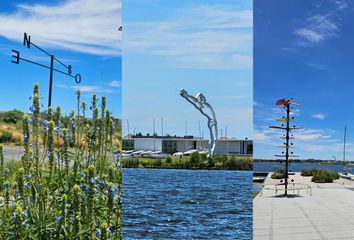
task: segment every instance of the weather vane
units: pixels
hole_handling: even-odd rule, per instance
[[[49,56],[50,56],[50,66],[47,66],[43,64],[39,63],[20,57],[20,52],[15,50],[12,50],[13,55],[11,56],[14,58],[11,62],[16,63],[14,64],[19,64],[21,60],[40,66],[45,68],[50,69],[49,90],[48,107],[51,107],[52,89],[53,75],[53,71],[55,71],[68,76],[74,78],[76,83],[79,84],[81,81],[81,76],[80,74],[72,75],[72,67],[71,65],[67,65],[62,62],[53,55],[44,50],[35,44],[31,41],[31,36],[24,32],[24,36],[23,45],[28,48],[32,46],[38,49]],[[62,71],[54,68],[54,61],[56,61],[67,69],[67,72]]]

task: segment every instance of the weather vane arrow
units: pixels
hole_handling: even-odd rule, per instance
[[[72,67],[73,66],[64,64],[63,62],[58,59],[53,55],[44,50],[37,45],[31,41],[31,36],[24,32],[24,36],[23,45],[28,48],[32,46],[36,48],[44,53],[50,57],[50,66],[49,66],[26,59],[20,56],[20,52],[15,50],[12,50],[12,56],[13,60],[11,62],[16,64],[20,64],[20,60],[34,64],[45,68],[50,69],[49,93],[48,106],[49,108],[51,105],[52,92],[53,72],[55,71],[75,79],[75,81],[78,85],[81,81],[81,76],[80,74],[72,75]],[[67,72],[62,71],[54,68],[54,61],[58,62],[60,64],[67,69]]]

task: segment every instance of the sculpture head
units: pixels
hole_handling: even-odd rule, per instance
[[[197,98],[199,102],[204,103],[206,102],[206,98],[205,97],[202,93],[198,93],[196,97]]]

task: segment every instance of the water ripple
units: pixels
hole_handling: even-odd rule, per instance
[[[252,172],[230,171],[206,171],[135,169],[123,169],[123,239],[233,239],[248,240],[252,239]]]

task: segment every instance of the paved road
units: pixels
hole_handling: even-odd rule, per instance
[[[23,151],[23,147],[13,146],[4,146],[4,158],[5,162],[7,161],[20,160],[20,155],[21,155]]]
[[[20,160],[20,157],[24,150],[24,148],[23,147],[15,146],[4,146],[4,158],[5,162],[7,161],[11,161],[16,160],[14,161]],[[107,155],[108,159],[113,159],[114,157],[112,153],[110,152],[108,152]]]

